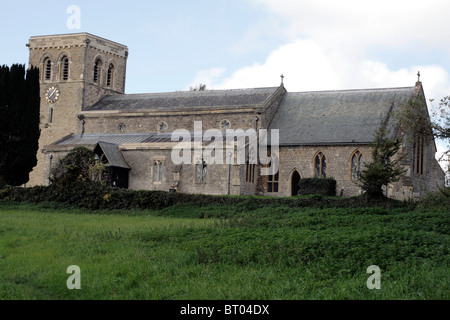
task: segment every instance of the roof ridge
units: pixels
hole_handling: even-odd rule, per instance
[[[288,94],[292,94],[313,93],[326,93],[345,92],[351,92],[360,91],[358,92],[365,91],[367,92],[372,91],[381,91],[392,90],[409,89],[413,89],[416,87],[412,86],[407,86],[409,87],[396,87],[376,88],[371,88],[351,89],[343,89],[329,90],[305,91],[291,92],[287,92]]]
[[[196,90],[192,90],[176,91],[160,92],[138,93],[126,93],[118,95],[107,95],[106,97],[128,96],[156,95],[160,95],[183,94],[189,93],[194,94],[211,93],[230,92],[247,91],[254,90],[275,90],[279,88],[280,87],[267,87],[247,88],[225,89],[218,89]]]

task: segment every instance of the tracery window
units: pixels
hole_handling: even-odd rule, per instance
[[[413,147],[413,159],[412,168],[414,173],[418,174],[422,174],[424,173],[425,147],[425,138],[422,136],[420,136],[415,139]]]
[[[319,152],[316,156],[314,160],[314,168],[315,166],[314,172],[314,176],[317,178],[326,178],[326,176],[327,164],[325,155],[321,152]]]
[[[255,172],[256,164],[252,164],[247,161],[246,166],[246,182],[254,183],[255,181]]]
[[[351,161],[351,177],[353,181],[356,181],[360,179],[361,173],[363,171],[364,167],[364,158],[361,152],[358,149],[353,155]]]

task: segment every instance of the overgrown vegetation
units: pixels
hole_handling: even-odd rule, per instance
[[[159,210],[115,210],[96,211],[68,208],[49,203],[32,205],[0,201],[0,299],[220,299],[285,299],[449,299],[449,230],[448,211],[437,209],[412,210],[408,208],[385,209],[380,207],[366,208],[314,208],[292,207],[285,203],[259,206],[251,198],[233,205],[216,203],[207,205],[179,204]],[[381,270],[381,290],[369,290],[365,284],[369,276],[365,271],[369,265],[378,265]],[[81,290],[68,290],[66,268],[75,264],[81,268]]]
[[[60,159],[58,165],[52,171],[51,182],[59,188],[63,188],[75,183],[84,183],[97,182],[99,183],[103,181],[105,170],[103,163],[97,159],[93,150],[83,146],[78,146],[71,150],[67,155]]]
[[[106,186],[98,183],[75,180],[70,183],[64,184],[54,183],[49,186],[37,186],[29,188],[13,187],[8,186],[0,190],[0,200],[5,200],[19,202],[26,202],[35,204],[53,202],[85,209],[97,210],[104,209],[115,210],[126,209],[157,210],[176,205],[192,204],[198,206],[221,205],[240,206],[255,209],[273,205],[294,207],[339,208],[351,208],[379,206],[389,208],[411,206],[412,203],[399,201],[391,199],[370,199],[364,196],[342,198],[319,195],[303,196],[283,198],[277,197],[242,196],[221,196],[194,194],[173,193],[164,191],[153,191],[121,189]]]

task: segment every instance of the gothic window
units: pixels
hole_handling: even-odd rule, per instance
[[[254,183],[255,181],[256,161],[255,156],[255,152],[254,148],[250,148],[249,154],[249,158],[247,159],[246,166],[246,182]]]
[[[363,171],[364,167],[364,159],[362,154],[358,149],[353,155],[351,161],[351,177],[353,181],[356,181],[360,179],[361,173]]]
[[[44,76],[44,80],[51,80],[51,74],[52,64],[49,58],[47,58],[46,60],[45,58],[44,65],[45,71]]]
[[[202,159],[201,163],[197,163],[195,166],[196,170],[196,181],[199,182],[206,182],[207,174],[207,165],[205,161],[203,160]]]
[[[326,159],[325,155],[321,152],[319,152],[316,156],[314,160],[314,165],[315,169],[314,172],[314,176],[317,178],[326,178],[326,165],[327,167]]]
[[[249,161],[247,161],[246,166],[246,182],[254,183],[255,181],[255,169],[256,165],[254,164],[249,163]]]
[[[108,68],[107,81],[107,86],[110,87],[112,86],[113,82],[114,69],[114,65],[112,64],[110,64]]]
[[[96,83],[100,83],[101,71],[102,63],[100,58],[97,58],[95,61],[94,68],[94,72],[93,81]]]
[[[424,163],[425,155],[424,157],[425,147],[425,140],[423,136],[420,136],[415,139],[413,147],[413,159],[412,168],[414,173],[419,174],[423,174],[424,172]]]
[[[153,162],[153,181],[156,182],[160,182],[162,181],[164,165],[162,161],[158,160]]]
[[[61,79],[65,81],[68,80],[69,76],[69,60],[65,55],[62,60],[62,74]]]
[[[279,186],[279,160],[277,156],[274,154],[271,158],[270,168],[269,169],[270,171],[268,176],[267,187],[267,191],[270,192],[278,192]]]

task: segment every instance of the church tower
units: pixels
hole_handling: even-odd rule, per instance
[[[30,174],[29,185],[47,185],[49,177],[52,155],[45,155],[41,152],[46,146],[68,135],[81,133],[83,129],[83,120],[79,116],[80,112],[97,101],[104,95],[123,94],[125,89],[126,65],[128,54],[128,48],[121,44],[86,33],[68,34],[30,37],[27,47],[29,48],[29,65],[40,68],[40,95],[41,99],[40,110],[40,125],[41,133],[39,141],[38,164]]]

